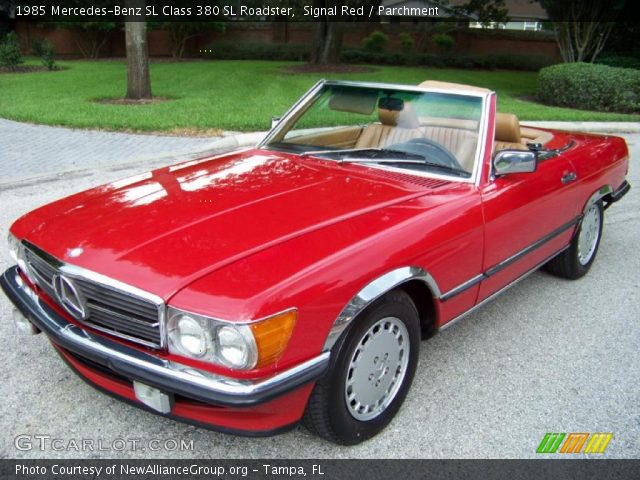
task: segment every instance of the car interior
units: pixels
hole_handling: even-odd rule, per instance
[[[333,94],[329,102],[330,110],[370,115],[377,111],[377,120],[366,124],[328,128],[285,137],[287,143],[300,145],[339,149],[386,148],[410,142],[418,142],[422,139],[439,144],[454,156],[462,169],[468,172],[473,170],[478,134],[478,122],[474,120],[441,116],[418,116],[412,103],[391,97],[371,98],[369,94],[358,92],[339,92]],[[494,152],[507,149],[528,150],[528,143],[545,145],[553,139],[553,134],[534,128],[521,126],[516,115],[509,113],[496,113]],[[459,85],[444,82],[426,81],[420,87],[457,90]]]

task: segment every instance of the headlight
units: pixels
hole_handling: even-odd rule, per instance
[[[218,328],[217,333],[217,350],[219,358],[228,366],[234,368],[241,368],[245,365],[255,366],[257,349],[254,338],[249,327],[245,325],[238,326],[223,326]]]
[[[290,310],[258,321],[246,323],[233,323],[183,311],[170,307],[168,311],[168,321],[167,326],[169,351],[176,354],[221,365],[232,368],[245,370],[270,364],[278,360],[287,345],[297,318],[297,310]]]
[[[13,234],[9,232],[8,237],[8,243],[9,253],[12,258],[15,262],[18,262],[19,256],[20,241]]]
[[[188,356],[196,358],[201,358],[205,356],[210,349],[211,343],[209,339],[209,334],[206,322],[200,322],[190,316],[184,315],[179,315],[172,318],[173,322],[170,322],[169,329],[169,337],[172,344],[180,352]]]
[[[37,284],[36,280],[30,271],[24,259],[24,252],[20,240],[11,233],[9,231],[8,237],[8,241],[9,253],[11,257],[17,264],[20,270],[29,280],[33,284]]]

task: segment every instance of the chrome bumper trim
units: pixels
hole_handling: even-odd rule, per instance
[[[159,358],[154,355],[141,351],[84,330],[69,322],[43,301],[23,280],[18,272],[18,267],[14,266],[5,271],[0,278],[0,284],[5,293],[23,315],[48,336],[57,345],[132,380],[138,380],[166,391],[210,404],[234,407],[250,407],[265,402],[292,391],[322,376],[328,368],[330,353],[326,352],[284,371],[263,379],[237,379],[211,373]]]

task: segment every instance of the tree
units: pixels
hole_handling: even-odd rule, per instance
[[[342,25],[336,22],[329,21],[325,18],[314,23],[313,33],[313,37],[310,55],[310,63],[315,64],[335,64],[339,63],[340,52],[342,48],[343,34],[343,29]]]
[[[84,58],[89,58],[93,59],[98,58],[102,49],[109,39],[111,32],[119,25],[115,22],[55,22],[56,28],[66,28],[71,30],[73,39]]]
[[[538,0],[547,13],[553,23],[559,48],[564,62],[593,62],[603,49],[615,25],[615,21],[619,13],[625,6],[626,0]]]
[[[626,56],[637,57],[640,61],[640,21],[640,2],[635,2],[627,1],[618,15],[616,23],[617,26],[612,30],[603,53],[613,53],[622,54]]]
[[[126,98],[136,100],[152,98],[149,70],[149,60],[147,40],[146,22],[134,21],[126,21],[125,26],[126,56],[127,62],[127,89]]]
[[[73,39],[84,58],[98,58],[103,48],[107,43],[111,37],[112,31],[121,27],[123,23],[112,21],[104,21],[100,20],[87,22],[69,21],[54,22],[55,27],[71,30]],[[108,9],[113,7],[113,0],[92,0],[91,5],[97,9]],[[85,8],[88,6],[86,0],[65,0],[65,7],[76,8]],[[55,0],[41,0],[39,4],[46,5],[46,10],[49,11],[50,7],[57,5]]]
[[[451,8],[452,13],[465,17],[471,17],[477,19],[475,20],[484,25],[491,25],[497,23],[504,23],[509,20],[508,11],[503,0],[469,0],[469,1],[456,7]]]
[[[323,15],[314,20],[313,39],[311,49],[310,62],[316,64],[330,64],[339,63],[340,54],[342,48],[343,32],[348,23],[340,23],[333,21],[327,15]],[[448,11],[452,18],[460,17],[467,18],[471,16],[481,23],[504,22],[508,20],[507,11],[504,0],[470,0],[466,3],[455,7],[448,7],[448,0],[434,0],[426,3],[443,7]],[[326,8],[334,5],[365,6],[365,12],[369,12],[372,5],[375,7],[381,4],[381,0],[347,0],[339,3],[334,0],[313,0],[313,7]],[[424,21],[428,26],[427,30],[433,32],[438,23],[429,21]],[[369,22],[376,19],[366,17],[362,19]]]
[[[337,22],[330,16],[325,14],[321,14],[314,20],[313,35],[310,56],[310,63],[315,64],[337,64],[340,60],[340,54],[342,49],[344,28],[349,23]],[[340,6],[343,5],[353,7],[359,7],[364,6],[367,13],[371,5],[376,6],[380,4],[380,0],[345,0],[341,2],[334,0],[313,0],[312,6],[322,12],[332,6],[338,8],[337,14],[340,15]],[[374,20],[367,17],[367,21]]]

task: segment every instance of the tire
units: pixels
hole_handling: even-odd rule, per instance
[[[394,290],[375,302],[356,318],[332,348],[331,363],[328,373],[316,383],[309,400],[303,418],[303,424],[313,433],[329,441],[345,445],[353,445],[369,439],[386,427],[402,405],[413,379],[417,364],[420,342],[420,324],[417,310],[410,297],[403,290]]]
[[[559,277],[575,280],[585,275],[590,269],[596,257],[602,235],[604,213],[602,202],[598,201],[587,208],[584,214],[578,230],[571,241],[569,248],[551,260],[545,265],[545,269],[552,274]]]

